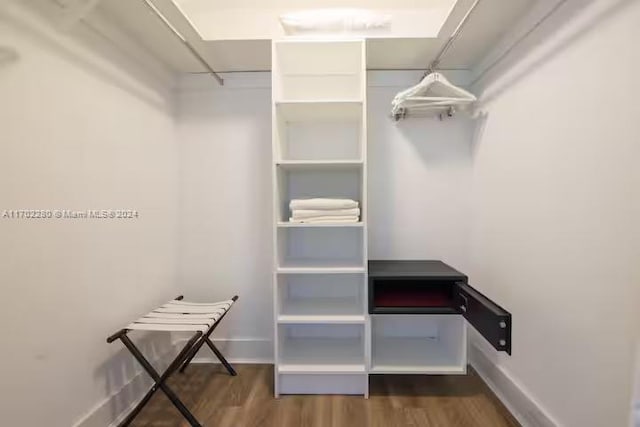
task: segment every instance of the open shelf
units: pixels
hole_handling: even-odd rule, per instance
[[[352,100],[340,99],[338,100],[306,100],[280,101],[276,102],[277,111],[281,120],[288,123],[303,122],[354,122],[359,123],[362,118],[362,112],[363,104],[362,100]]]
[[[338,98],[359,99],[363,98],[364,60],[364,53],[362,41],[311,41],[278,43],[274,44],[274,67],[278,72],[274,74],[273,94],[275,100],[288,99],[333,99]]]
[[[289,204],[292,199],[317,198],[345,198],[363,202],[363,169],[361,165],[349,163],[327,168],[314,166],[309,168],[299,167],[289,168],[276,167],[276,193],[278,212],[279,216],[276,221],[287,222],[290,216]],[[365,207],[360,205],[361,217]]]
[[[289,227],[278,229],[278,250],[277,257],[279,267],[290,268],[327,268],[364,267],[365,263],[363,251],[363,229],[355,227]]]
[[[307,102],[289,102],[276,104],[276,120],[274,128],[274,134],[277,158],[282,161],[340,161],[361,162],[362,158],[363,118],[363,107],[362,102],[339,101],[325,102]]]
[[[306,319],[311,322],[318,318],[325,318],[330,322],[335,322],[339,319],[350,322],[364,321],[363,286],[364,278],[362,274],[331,274],[329,275],[285,275],[277,277],[279,316],[280,320],[290,321],[295,318]]]
[[[341,296],[325,297],[312,296],[310,297],[298,297],[288,298],[283,301],[280,316],[297,317],[304,316],[323,317],[357,317],[364,321],[362,302],[358,296]],[[331,294],[329,291],[324,294]]]
[[[305,366],[310,370],[315,370],[320,369],[329,370],[333,367],[340,366],[364,367],[364,360],[363,345],[361,339],[349,338],[296,338],[294,339],[286,339],[282,348],[280,366],[288,366],[292,365],[301,367]]]
[[[416,315],[377,315],[372,317],[372,352],[371,373],[441,374],[464,374],[466,370],[466,330],[464,320],[460,315],[444,316]]]
[[[452,352],[447,349],[436,339],[430,338],[385,337],[376,339],[373,352],[373,361],[370,373],[380,374],[466,374],[466,366],[461,363]]]
[[[330,371],[332,369],[342,369],[346,366],[350,366],[354,371],[365,368],[363,338],[364,329],[363,325],[334,325],[280,324],[279,329],[279,355],[280,361],[279,366],[286,370],[288,366],[298,366],[301,371],[305,366],[309,371],[318,370]]]

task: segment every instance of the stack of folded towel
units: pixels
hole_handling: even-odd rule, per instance
[[[291,215],[290,222],[301,223],[347,223],[358,222],[360,217],[359,202],[349,199],[312,198],[310,199],[295,199],[291,200],[290,205]]]

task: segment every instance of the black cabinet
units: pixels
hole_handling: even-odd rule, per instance
[[[460,314],[486,339],[498,350],[511,354],[511,314],[468,284],[468,276],[440,261],[430,260],[371,260],[369,264],[369,281],[368,285],[369,313],[378,315],[389,314]]]

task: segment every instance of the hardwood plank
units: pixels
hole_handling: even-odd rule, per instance
[[[461,376],[374,375],[370,381],[370,400],[357,396],[282,396],[278,399],[273,398],[273,367],[269,365],[237,365],[238,377],[230,377],[220,365],[193,365],[189,367],[185,374],[175,374],[168,383],[203,425],[222,427],[519,427],[518,423],[484,383],[473,369],[469,368],[469,375]],[[158,392],[133,423],[133,427],[189,427],[179,413],[162,393]]]

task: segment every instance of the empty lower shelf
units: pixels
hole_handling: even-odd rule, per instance
[[[362,303],[359,299],[355,298],[317,297],[308,297],[310,298],[287,299],[282,302],[280,318],[284,317],[288,318],[303,317],[320,317],[328,319],[341,317],[347,319],[353,319],[357,318],[364,321],[363,307]]]
[[[353,367],[355,366],[364,368],[364,351],[362,339],[357,338],[289,338],[284,341],[280,351],[280,360],[279,367],[296,366],[301,372],[305,372],[318,369],[327,371],[333,367],[335,368],[347,366]]]
[[[371,373],[386,374],[394,373],[417,374],[462,374],[466,373],[466,367],[459,354],[450,350],[437,339],[429,338],[401,337],[374,337],[374,345],[372,359]]]

